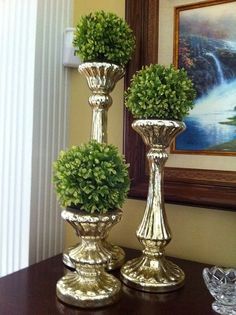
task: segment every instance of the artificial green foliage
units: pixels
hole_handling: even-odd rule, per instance
[[[125,65],[131,58],[135,44],[134,35],[128,24],[122,19],[113,13],[107,13],[103,11],[99,11],[82,17],[77,26],[74,35],[73,45],[76,49],[76,54],[78,54],[83,61],[102,61],[114,63],[118,65]]]
[[[130,87],[128,89],[125,95],[126,101],[125,99],[126,106],[131,112],[135,118],[142,119],[158,119],[181,120],[189,113],[189,110],[193,108],[193,101],[196,95],[192,82],[187,76],[185,69],[175,69],[172,65],[167,67],[157,64],[153,65],[145,66],[133,76]]]
[[[120,156],[116,147],[112,145],[102,144],[95,141],[90,141],[89,143],[81,146],[74,146],[67,151],[62,151],[59,155],[58,159],[54,162],[54,174],[53,179],[60,204],[64,207],[75,207],[86,211],[90,213],[98,212],[103,213],[116,208],[121,207],[127,194],[129,187],[128,165],[124,163],[124,158]]]

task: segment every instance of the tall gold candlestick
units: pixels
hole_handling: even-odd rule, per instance
[[[147,155],[149,166],[150,175],[149,180],[149,187],[146,207],[142,221],[137,231],[136,235],[143,247],[143,253],[141,257],[129,261],[122,267],[121,272],[122,278],[125,284],[143,291],[154,292],[167,292],[177,289],[183,285],[185,276],[183,271],[176,265],[166,259],[164,253],[166,245],[171,241],[171,232],[169,227],[165,210],[163,187],[164,166],[168,158],[168,154],[166,150],[169,146],[174,138],[185,129],[185,124],[181,122],[165,120],[153,120],[136,120],[132,125],[133,129],[141,136],[144,142],[150,149]]]
[[[112,98],[110,95],[114,88],[116,83],[124,76],[125,71],[123,67],[114,64],[103,62],[85,62],[79,66],[79,72],[85,76],[87,81],[88,86],[92,93],[88,101],[92,109],[92,117],[90,139],[95,140],[100,143],[107,143],[108,138],[107,133],[107,117],[109,107],[112,105]],[[107,265],[107,270],[112,270],[118,268],[124,263],[125,253],[123,249],[116,245],[109,243],[107,239],[108,235],[108,231],[103,239],[102,244],[108,254]],[[63,261],[65,265],[72,269],[76,269],[69,257],[70,251],[74,249],[74,246],[66,250],[63,254]],[[80,245],[78,243],[75,247]]]

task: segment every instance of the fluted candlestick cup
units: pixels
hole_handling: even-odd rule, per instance
[[[92,93],[88,101],[92,109],[92,115],[91,130],[90,139],[98,141],[100,143],[107,143],[107,115],[109,107],[112,105],[112,98],[110,94],[113,90],[117,82],[123,77],[125,72],[123,67],[114,64],[102,62],[87,62],[79,65],[79,72],[85,76],[87,81],[88,86]]]

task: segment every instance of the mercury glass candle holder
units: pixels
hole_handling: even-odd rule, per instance
[[[104,62],[84,62],[79,67],[79,72],[85,76],[88,86],[92,93],[88,100],[89,104],[92,109],[91,131],[90,138],[91,140],[95,140],[100,143],[107,143],[107,130],[108,110],[112,104],[113,100],[110,94],[113,90],[116,84],[125,74],[125,69],[121,66],[115,64]],[[108,240],[108,230],[101,241],[108,254],[106,268],[109,270],[113,270],[119,268],[124,263],[125,257],[125,253],[123,249],[117,245],[111,244]],[[70,270],[75,270],[75,265],[70,259],[69,255],[72,250],[80,245],[80,243],[76,244],[76,245],[65,250],[63,254],[63,262]]]
[[[67,304],[74,306],[86,308],[91,308],[105,306],[116,302],[120,296],[121,286],[120,281],[110,274],[106,272],[105,267],[110,254],[103,246],[102,241],[109,230],[120,221],[122,213],[119,209],[114,210],[106,213],[92,214],[77,209],[69,208],[62,211],[62,218],[70,224],[75,229],[76,233],[81,239],[79,245],[71,250],[68,257],[75,267],[75,272],[70,272],[57,281],[57,297],[62,301]]]
[[[147,155],[150,173],[149,180],[149,186],[146,206],[142,220],[136,233],[137,237],[143,248],[142,255],[125,263],[121,269],[122,281],[129,286],[133,287],[142,291],[153,292],[167,292],[175,290],[181,287],[184,283],[185,275],[181,268],[165,258],[165,248],[171,240],[171,233],[166,214],[165,209],[163,185],[164,167],[168,157],[167,149],[176,136],[185,130],[185,124],[182,122],[166,120],[146,119],[144,120],[135,120],[132,124],[133,129],[141,136],[144,142],[149,148]]]

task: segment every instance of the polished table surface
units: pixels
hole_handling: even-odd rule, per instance
[[[86,310],[68,306],[60,302],[56,297],[56,283],[59,278],[63,276],[64,270],[61,255],[58,255],[0,279],[0,315],[54,315],[58,314],[81,315],[181,315],[217,315],[211,308],[211,304],[213,300],[206,288],[202,278],[202,270],[205,265],[189,261],[171,258],[172,261],[176,263],[185,271],[186,277],[186,281],[184,287],[174,292],[157,294],[138,291],[130,288],[125,285],[122,286],[122,292],[120,300],[116,304],[102,308]],[[127,259],[139,256],[141,252],[134,250],[126,249]],[[115,271],[114,275],[119,276],[119,271]]]

